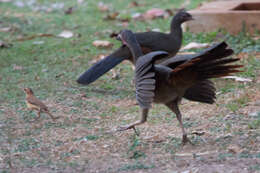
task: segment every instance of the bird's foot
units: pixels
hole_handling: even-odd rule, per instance
[[[60,116],[56,117],[52,117],[53,122],[54,121],[60,118]]]
[[[122,126],[118,127],[117,130],[118,131],[124,131],[129,129],[133,129],[134,130],[136,135],[139,136],[139,134],[136,129],[135,126],[137,124],[130,124],[132,125]]]
[[[31,121],[28,122],[33,123],[40,119],[40,116],[38,116]]]
[[[188,143],[192,145],[194,145],[187,136],[188,135],[184,134],[182,140],[182,145],[184,145]]]

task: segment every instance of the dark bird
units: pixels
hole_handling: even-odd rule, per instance
[[[237,69],[243,66],[239,65],[230,65],[228,64],[240,60],[236,58],[225,58],[233,54],[233,50],[228,48],[226,43],[224,42],[219,43],[199,53],[192,55],[175,57],[167,60],[160,64],[154,64],[155,61],[162,58],[168,54],[164,51],[156,51],[143,55],[142,50],[136,39],[134,34],[128,30],[123,30],[119,36],[124,44],[130,49],[134,58],[136,64],[135,75],[136,98],[142,110],[142,116],[141,120],[129,125],[119,128],[120,131],[130,129],[135,129],[135,126],[142,124],[147,121],[148,112],[151,106],[152,102],[164,104],[175,113],[181,127],[183,136],[182,142],[184,144],[188,142],[191,143],[183,126],[182,119],[182,115],[178,107],[181,100],[185,95],[191,100],[210,104],[214,103],[215,97],[215,88],[213,83],[207,80],[211,78],[217,78],[229,75],[233,73],[241,72]]]
[[[174,56],[179,50],[181,46],[182,40],[182,31],[181,24],[185,22],[193,19],[191,15],[184,10],[180,10],[172,19],[170,29],[170,33],[152,32],[147,32],[135,33],[135,36],[141,47],[142,51],[144,54],[148,53],[152,51],[156,51],[160,50],[168,52],[169,55]],[[93,82],[105,73],[120,63],[124,60],[129,60],[133,63],[133,58],[128,48],[124,46],[122,46],[105,58],[98,62],[82,74],[76,81],[81,84],[87,85]]]
[[[49,111],[47,106],[37,98],[35,97],[33,92],[31,88],[25,88],[23,89],[26,94],[26,101],[27,107],[31,110],[37,110],[38,112],[38,116],[35,120],[39,119],[41,115],[42,112],[48,114],[52,119],[53,120],[60,118],[58,117],[54,117]]]

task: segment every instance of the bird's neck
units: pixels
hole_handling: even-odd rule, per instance
[[[143,55],[142,50],[139,44],[140,43],[130,43],[129,46],[131,52],[133,56],[133,64],[135,64],[137,59],[141,56]]]
[[[174,18],[171,23],[171,28],[170,35],[174,37],[178,37],[182,38],[182,33],[181,22],[177,21],[179,20],[174,20]]]

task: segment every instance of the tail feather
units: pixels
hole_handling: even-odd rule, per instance
[[[216,89],[213,82],[209,80],[204,80],[197,83],[188,89],[186,91],[184,95],[184,99],[185,98],[192,101],[196,101],[204,103],[213,104],[215,101],[216,95],[215,93]]]

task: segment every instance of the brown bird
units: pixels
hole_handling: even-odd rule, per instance
[[[135,126],[142,124],[147,121],[148,112],[151,106],[152,102],[166,105],[171,110],[175,113],[181,127],[183,136],[182,140],[183,144],[188,142],[191,143],[183,126],[182,119],[182,115],[178,107],[178,105],[185,94],[189,94],[190,100],[211,104],[214,103],[215,95],[215,88],[213,83],[207,79],[216,78],[229,75],[232,73],[241,72],[237,69],[243,66],[239,65],[229,65],[227,64],[240,60],[236,58],[225,58],[233,54],[233,50],[227,48],[227,44],[224,42],[219,43],[201,52],[191,56],[184,56],[171,58],[160,64],[155,64],[155,61],[162,58],[167,55],[167,52],[161,51],[156,51],[143,55],[141,48],[133,33],[129,30],[123,30],[119,36],[124,44],[130,49],[135,60],[136,67],[135,72],[136,99],[140,106],[142,111],[142,116],[141,120],[129,125],[119,128],[118,131],[126,130],[131,128],[135,130]]]
[[[49,111],[47,106],[37,98],[35,97],[33,92],[31,88],[25,88],[23,89],[26,94],[26,101],[27,107],[31,110],[37,110],[38,112],[38,117],[34,120],[38,120],[40,117],[42,112],[48,114],[52,119],[53,120],[60,118],[58,117],[54,117]]]
[[[193,20],[192,16],[187,12],[183,8],[172,18],[170,29],[170,33],[155,32],[149,31],[151,32],[146,32],[134,33],[136,38],[140,45],[142,50],[144,54],[154,51],[158,51],[160,50],[168,52],[170,56],[174,56],[179,50],[181,46],[182,42],[182,37],[183,37],[181,25],[185,22]],[[87,85],[93,82],[105,73],[120,63],[124,60],[128,60],[133,63],[134,60],[132,55],[128,48],[124,46],[122,46],[116,50],[111,54],[95,64],[81,75],[76,81],[81,84]]]

